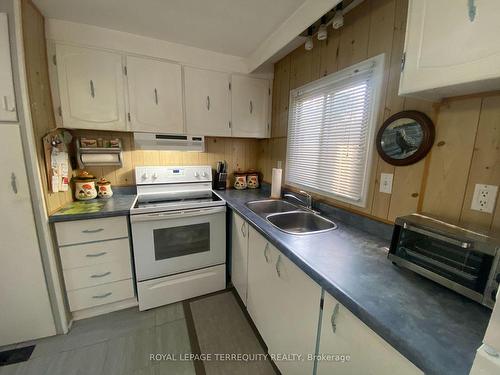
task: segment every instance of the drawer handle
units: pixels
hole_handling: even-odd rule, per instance
[[[113,292],[107,292],[109,293],[104,293],[106,294],[92,296],[92,298],[96,299],[100,299],[105,298],[113,294],[111,293]]]
[[[92,278],[99,278],[107,276],[111,274],[111,272],[109,271],[101,274],[96,274],[89,276]]]
[[[245,222],[243,222],[241,226],[240,230],[244,238],[246,237],[245,224]]]
[[[331,324],[333,333],[337,332],[336,331],[337,325],[336,320],[338,315],[339,309],[339,303],[336,303],[336,304],[333,311],[331,318]]]
[[[92,254],[88,254],[85,256],[91,258],[95,257],[99,257],[104,255],[108,253],[104,251],[105,252],[96,253]]]
[[[96,233],[100,232],[104,230],[103,228],[97,228],[99,229],[89,230],[91,229],[82,230],[82,233]]]

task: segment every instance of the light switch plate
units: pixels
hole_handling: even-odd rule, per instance
[[[486,213],[492,213],[494,210],[498,189],[498,186],[481,184],[476,184],[472,201],[471,209],[479,211]]]
[[[392,193],[393,175],[394,174],[386,173],[381,173],[380,182],[380,187],[379,191],[383,193],[391,194]]]

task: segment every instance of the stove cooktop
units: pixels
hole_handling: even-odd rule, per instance
[[[172,211],[176,210],[191,209],[216,206],[225,205],[225,201],[216,194],[212,192],[210,195],[198,197],[179,198],[170,200],[146,201],[141,201],[139,196],[131,210],[131,214],[135,214],[153,212]]]

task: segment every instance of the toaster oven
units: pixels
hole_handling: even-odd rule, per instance
[[[479,232],[454,225],[432,217],[419,214],[413,214],[408,216],[400,217],[396,219],[388,257],[395,264],[413,271],[482,304],[490,308],[494,306],[500,281],[500,241],[491,233]]]

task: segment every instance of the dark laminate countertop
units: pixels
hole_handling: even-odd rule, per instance
[[[265,191],[259,190],[229,190],[216,192],[227,201],[229,207],[240,214],[257,230],[315,281],[381,337],[427,374],[451,375],[468,374],[474,358],[476,349],[480,346],[491,314],[490,310],[410,271],[396,267],[387,258],[388,239],[372,235],[340,220],[334,209],[332,215],[325,215],[336,221],[339,229],[325,233],[299,236],[283,233],[245,206],[245,202],[269,197]]]
[[[111,198],[105,199],[94,199],[86,201],[77,201],[69,203],[53,214],[49,216],[49,222],[57,222],[90,219],[95,219],[108,217],[129,215],[132,206],[136,198],[135,189],[121,188],[114,188],[114,194]]]

